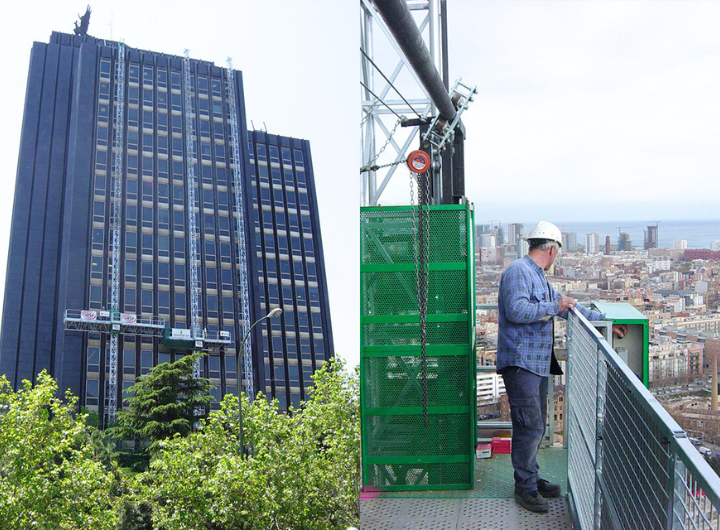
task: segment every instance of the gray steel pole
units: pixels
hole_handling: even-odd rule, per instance
[[[441,117],[450,122],[455,118],[456,110],[445,86],[434,64],[417,26],[404,0],[374,0],[373,2],[400,47],[438,110]]]

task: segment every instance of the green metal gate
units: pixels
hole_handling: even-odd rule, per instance
[[[361,374],[362,448],[363,483],[365,489],[394,490],[466,489],[473,488],[476,409],[473,214],[472,205],[431,205],[429,214],[428,291],[426,326],[426,355],[425,386],[422,375],[420,317],[418,309],[414,241],[415,214],[410,206],[361,208]],[[423,406],[423,385],[427,393],[427,415]]]

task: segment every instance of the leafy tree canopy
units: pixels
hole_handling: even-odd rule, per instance
[[[118,413],[118,426],[113,428],[112,433],[119,438],[133,438],[150,445],[150,450],[154,451],[158,442],[177,435],[186,436],[198,426],[200,421],[207,417],[206,410],[211,400],[209,379],[195,376],[195,365],[205,354],[201,352],[186,356],[172,363],[162,363],[156,366],[138,380],[128,391],[128,409]]]

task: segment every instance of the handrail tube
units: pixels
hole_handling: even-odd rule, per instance
[[[715,527],[720,515],[720,479],[692,445],[683,430],[642,384],[590,322],[573,308],[571,316],[572,325],[568,329],[568,347],[571,352],[568,369],[570,384],[585,392],[593,382],[597,385],[594,398],[598,424],[592,425],[579,421],[587,416],[587,400],[574,401],[574,389],[569,389],[567,407],[569,446],[569,465],[576,468],[569,475],[569,496],[574,519],[580,528],[618,528],[634,518],[644,519],[647,527],[678,528],[682,529]],[[583,478],[588,472],[595,475],[595,491],[600,494],[601,505],[590,508],[583,496],[591,492]],[[581,440],[590,443],[586,436],[597,437],[599,444],[594,454],[575,444]],[[597,362],[588,362],[587,355],[597,354]],[[627,500],[634,491],[638,496],[634,502]]]
[[[404,0],[373,0],[373,4],[378,11],[414,70],[437,109],[441,117],[450,122],[455,118],[456,109],[440,76],[435,66],[418,28]]]

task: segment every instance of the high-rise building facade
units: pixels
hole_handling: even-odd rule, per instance
[[[618,251],[629,251],[633,250],[632,243],[629,234],[626,232],[620,232],[618,240]]]
[[[222,337],[198,368],[212,381],[214,398],[250,388],[278,398],[283,409],[304,399],[310,374],[332,354],[333,348],[321,242],[309,143],[297,139],[247,132],[241,73],[212,63],[131,48],[91,37],[53,33],[49,44],[35,43],[31,54],[10,241],[0,349],[0,369],[15,386],[46,368],[64,390],[69,388],[89,410],[105,413],[112,395],[121,403],[123,390],[158,363],[175,360],[190,350],[145,332],[114,333],[65,331],[66,310],[85,310],[81,318],[93,319],[106,312],[122,312],[123,322],[152,322],[170,330],[200,330],[200,338]],[[246,330],[276,307],[284,309],[281,318],[263,320],[250,330],[248,362],[242,362]],[[113,335],[116,341],[116,366],[111,359]]]
[[[644,249],[646,250],[656,248],[658,248],[658,226],[648,225],[646,230],[644,232]]]
[[[599,251],[599,235],[596,233],[586,234],[586,254],[591,255],[597,254]]]
[[[573,252],[577,251],[577,234],[573,232],[562,232],[561,235],[563,242],[563,249],[569,252]]]

